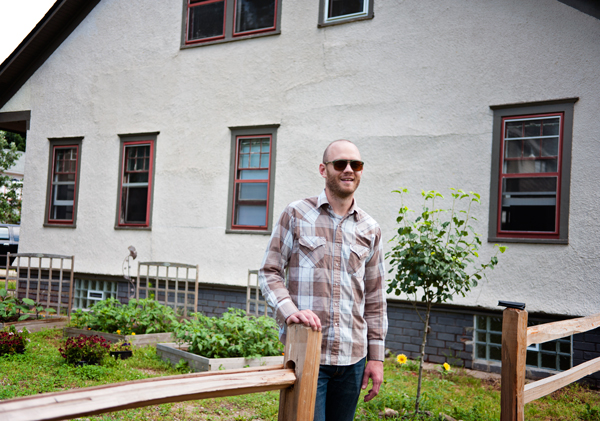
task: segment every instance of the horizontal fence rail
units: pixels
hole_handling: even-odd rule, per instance
[[[502,340],[501,414],[501,421],[524,421],[524,404],[528,403],[547,395],[584,377],[600,370],[600,357],[578,365],[570,369],[538,381],[525,385],[526,356],[527,346],[542,343],[595,329],[600,327],[600,313],[591,316],[527,327],[527,311],[513,308],[506,308],[503,313]]]
[[[153,378],[18,398],[0,401],[0,420],[21,421],[46,421],[67,419],[159,404],[263,392],[277,390],[281,390],[280,399],[279,420],[294,421],[312,421],[313,417],[320,356],[321,334],[301,325],[291,325],[288,330],[288,338],[285,350],[285,364],[271,366],[237,369]]]

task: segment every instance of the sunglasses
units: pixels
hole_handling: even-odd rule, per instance
[[[332,163],[335,170],[340,172],[345,170],[348,164],[350,164],[351,169],[354,171],[362,171],[363,169],[364,163],[363,161],[355,160],[334,160],[332,161],[324,162],[324,164],[327,164]]]

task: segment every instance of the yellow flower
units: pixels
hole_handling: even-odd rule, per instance
[[[132,332],[131,335],[136,335],[136,333],[134,332]]]
[[[405,364],[407,362],[407,358],[405,354],[399,354],[396,359],[399,364]]]
[[[91,330],[91,328],[89,327],[86,329]]]
[[[119,334],[122,332],[119,330],[116,331],[118,335]]]
[[[443,364],[443,368],[447,371],[451,370],[450,369],[450,366],[447,362]]]

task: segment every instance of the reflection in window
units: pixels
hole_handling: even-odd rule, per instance
[[[567,337],[540,344],[531,345],[527,348],[526,365],[534,367],[555,370],[567,370],[571,368],[571,337]],[[475,316],[474,347],[474,358],[501,362],[502,328],[502,317],[484,316]],[[534,321],[528,321],[529,326],[539,324]]]
[[[220,38],[224,36],[225,20],[225,0],[190,0],[188,12],[188,40],[204,40]]]
[[[267,217],[269,186],[269,179],[271,144],[271,135],[255,137],[237,136],[237,162],[235,180],[233,215],[233,222],[232,227],[237,227],[267,229]]]
[[[48,222],[73,222],[74,203],[76,183],[78,147],[62,147],[54,146],[52,174],[50,206]]]
[[[276,14],[276,0],[236,0],[235,19],[235,35],[242,33],[261,30],[274,29],[276,24],[275,20]]]
[[[561,141],[561,114],[524,118],[504,118],[501,186],[501,195],[500,232],[525,232],[558,233],[558,217],[557,206],[559,193],[558,188]]]
[[[368,16],[369,0],[325,0],[325,22],[332,22],[338,20],[349,19],[357,17]]]
[[[149,226],[150,189],[152,158],[152,144],[147,142],[124,142],[119,214],[119,225],[134,225]]]

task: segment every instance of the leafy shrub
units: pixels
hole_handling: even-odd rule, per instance
[[[256,358],[262,356],[274,356],[281,355],[283,347],[278,338],[278,328],[276,323],[272,318],[265,316],[256,317],[247,315],[243,310],[230,308],[220,318],[206,316],[200,313],[194,313],[191,320],[185,320],[175,323],[175,334],[179,342],[186,342],[190,344],[188,351],[209,358],[226,358],[237,357]]]
[[[148,299],[131,299],[127,305],[122,304],[113,297],[94,304],[88,312],[84,312],[80,309],[73,313],[71,319],[71,325],[80,328],[88,328],[92,330],[110,333],[117,333],[126,335],[134,333],[141,334],[168,332],[172,331],[172,323],[177,320],[176,314],[172,308],[163,305],[154,300]]]
[[[110,351],[113,352],[128,351],[132,351],[131,344],[129,342],[122,340],[117,341],[117,342],[110,344]]]
[[[62,356],[68,364],[74,364],[83,361],[89,364],[96,364],[102,361],[104,357],[108,356],[110,347],[110,343],[102,337],[97,335],[87,336],[82,334],[77,337],[68,338],[65,342],[64,347],[59,349]]]
[[[20,321],[28,319],[37,319],[41,317],[40,313],[44,310],[43,306],[36,304],[33,300],[26,298],[21,299],[8,294],[7,290],[3,288],[0,288],[0,322],[5,322]],[[55,309],[47,309],[47,313],[55,313]]]
[[[18,330],[12,325],[0,331],[0,356],[7,354],[10,355],[24,352],[26,343],[30,341],[28,337],[28,333],[27,329]]]

